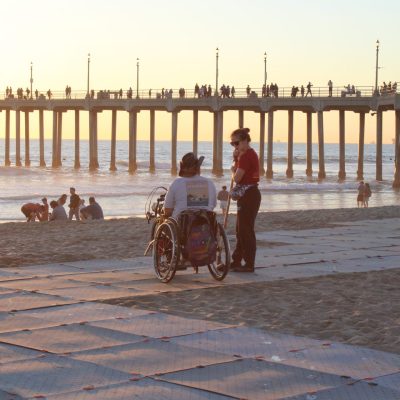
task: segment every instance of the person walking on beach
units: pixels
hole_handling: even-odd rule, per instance
[[[70,190],[70,195],[69,214],[69,220],[73,220],[73,216],[75,216],[76,220],[79,221],[80,220],[79,211],[80,202],[80,198],[76,193],[75,187],[71,187]]]
[[[363,207],[364,205],[364,198],[365,186],[363,181],[360,181],[359,185],[358,186],[357,204],[358,208]]]
[[[229,193],[226,186],[222,186],[222,190],[218,192],[217,199],[220,203],[220,209],[221,207],[223,217],[225,218],[226,213],[227,209],[227,205],[229,196]]]
[[[248,128],[240,128],[233,131],[231,135],[231,144],[238,152],[238,159],[233,168],[234,177],[233,178],[236,185],[235,189],[237,193],[237,208],[236,233],[236,246],[232,256],[232,260],[231,269],[236,272],[254,272],[256,251],[256,239],[254,227],[261,201],[261,195],[258,188],[259,176],[259,159],[257,153],[250,146],[251,139]],[[241,264],[244,259],[245,265]]]
[[[368,203],[372,193],[371,190],[369,183],[365,183],[364,188],[364,208],[368,208]]]

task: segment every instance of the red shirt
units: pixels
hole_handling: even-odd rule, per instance
[[[238,168],[239,168],[245,171],[245,173],[243,177],[239,183],[242,184],[257,184],[259,181],[259,160],[256,152],[250,147],[246,152],[240,155],[238,163]]]

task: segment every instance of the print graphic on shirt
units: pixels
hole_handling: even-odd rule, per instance
[[[207,180],[202,182],[186,182],[187,196],[187,207],[197,207],[208,206],[209,202],[208,184]]]

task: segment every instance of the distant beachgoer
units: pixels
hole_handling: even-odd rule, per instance
[[[57,201],[59,205],[64,206],[66,203],[67,198],[68,198],[67,194],[62,194],[58,200],[59,201]]]
[[[329,93],[329,97],[332,97],[333,84],[331,80],[329,80],[328,83]]]
[[[311,87],[313,86],[310,81],[307,85],[307,91],[305,96],[307,97],[309,93],[312,98],[312,94]]]
[[[40,213],[39,220],[41,222],[45,222],[49,220],[49,205],[46,197],[45,197],[41,199],[43,204],[42,208],[42,212]]]
[[[82,220],[83,219],[103,220],[104,218],[103,211],[100,205],[96,202],[94,197],[89,197],[89,206],[83,207],[80,211]]]
[[[239,152],[238,160],[233,167],[234,179],[236,185],[233,191],[236,191],[237,209],[236,234],[236,247],[232,255],[232,260],[231,269],[236,272],[254,272],[256,249],[255,220],[260,206],[261,196],[258,186],[259,178],[259,159],[257,153],[250,146],[250,137],[248,128],[240,128],[233,131],[231,135],[231,145]],[[241,263],[243,259],[245,263],[243,267]]]
[[[76,219],[78,222],[80,219],[79,212],[80,198],[76,193],[75,187],[71,187],[70,190],[70,195],[69,214],[69,220],[72,220],[74,215]]]
[[[249,85],[247,85],[246,89],[246,93],[247,97],[249,97],[251,92],[251,89]]]
[[[364,198],[365,186],[363,181],[361,181],[358,186],[357,204],[358,208],[361,207],[363,207],[364,203]]]
[[[304,98],[305,93],[305,89],[303,85],[302,85],[300,90],[302,98],[303,96]]]
[[[364,192],[364,207],[367,208],[368,208],[368,203],[372,193],[371,190],[369,183],[365,183]]]
[[[25,216],[27,218],[27,222],[34,222],[37,216],[38,220],[40,216],[44,209],[42,205],[38,203],[26,203],[21,207],[21,211]]]
[[[218,192],[217,199],[220,203],[220,207],[222,211],[224,218],[227,210],[227,205],[229,197],[229,193],[226,186],[222,186],[222,190]]]
[[[58,203],[57,201],[53,200],[50,203],[50,207],[52,208],[52,212],[49,219],[51,221],[58,221],[62,220],[64,221],[68,220],[68,218],[65,210],[63,206]]]

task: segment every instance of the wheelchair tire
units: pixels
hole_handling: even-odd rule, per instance
[[[219,222],[217,225],[217,250],[216,261],[212,264],[208,266],[209,271],[213,278],[218,281],[222,281],[226,276],[230,268],[231,258],[230,248],[228,240],[224,229]]]
[[[158,279],[163,283],[167,283],[172,280],[176,272],[177,264],[180,258],[180,248],[178,242],[178,237],[176,227],[172,222],[167,220],[158,226],[154,234],[153,255],[155,272]]]

